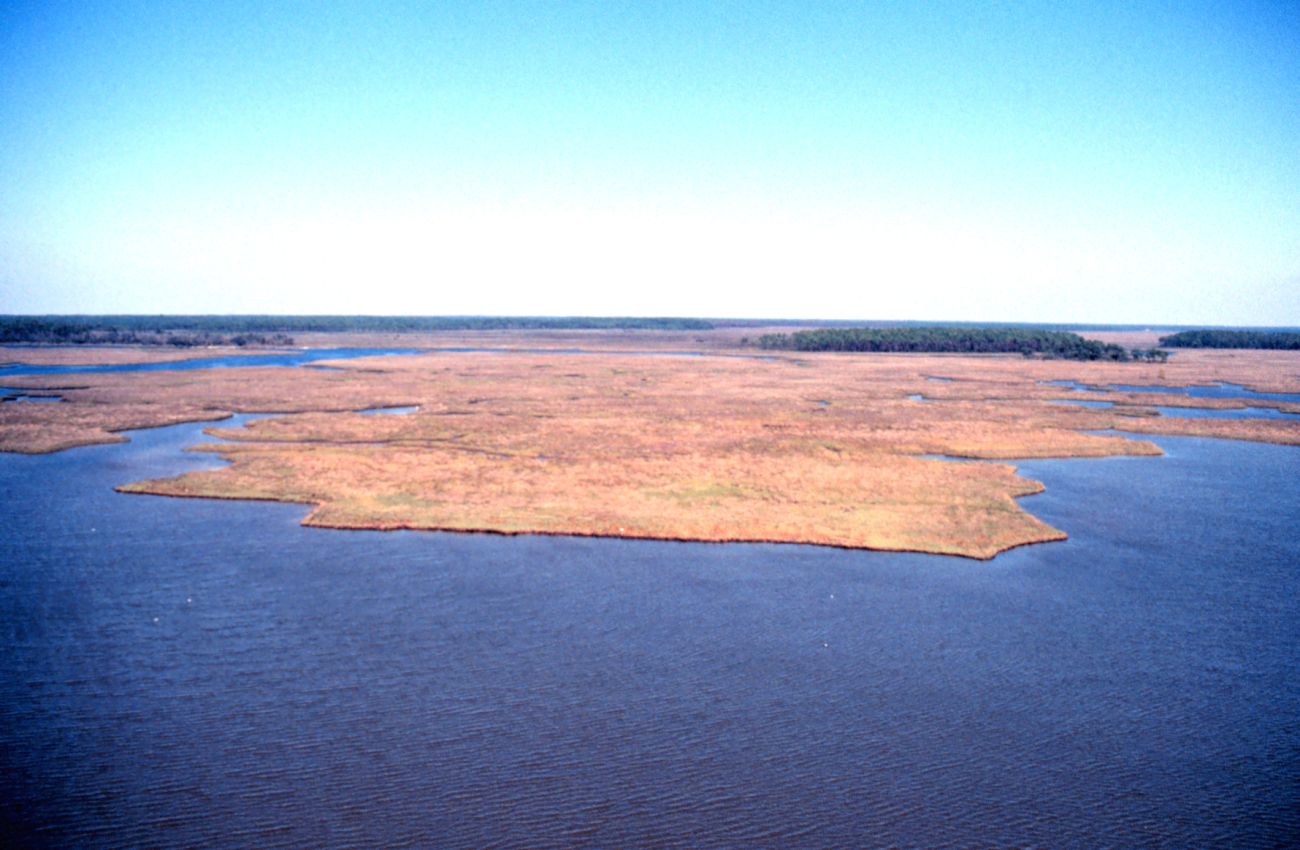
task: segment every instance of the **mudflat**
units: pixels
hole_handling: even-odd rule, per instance
[[[315,505],[304,523],[328,527],[572,534],[719,541],[776,541],[991,557],[1002,549],[1066,536],[1021,509],[1014,499],[1043,489],[1004,463],[961,463],[935,456],[988,460],[1160,454],[1152,443],[1111,432],[1200,435],[1300,445],[1300,420],[1180,419],[1159,416],[1152,406],[1246,407],[1276,402],[1188,398],[1153,392],[1088,394],[1118,406],[1101,410],[1055,402],[1080,396],[1044,382],[1176,386],[1224,381],[1266,392],[1300,392],[1300,353],[1187,351],[1162,364],[1028,360],[1018,355],[780,354],[774,357],[740,345],[736,335],[609,333],[580,336],[595,353],[524,352],[518,349],[559,347],[554,336],[515,332],[473,337],[474,347],[516,348],[513,352],[444,352],[335,361],[330,369],[278,367],[34,376],[6,383],[61,392],[64,402],[0,404],[0,450],[38,452],[122,439],[117,431],[186,421],[219,420],[234,412],[281,414],[238,428],[208,428],[227,443],[200,446],[233,462],[227,468],[126,485],[123,491],[180,496],[281,500]],[[415,405],[407,415],[362,415],[356,410]],[[714,356],[628,353],[689,348]],[[471,342],[442,336],[438,348]]]

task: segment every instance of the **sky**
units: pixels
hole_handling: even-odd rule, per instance
[[[219,313],[656,316],[1300,326],[1300,6],[1292,2],[634,2],[138,2],[0,3],[0,313]]]

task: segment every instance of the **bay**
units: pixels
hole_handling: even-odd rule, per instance
[[[803,546],[698,544],[580,538],[303,529],[304,506],[122,495],[113,485],[220,463],[179,449],[206,439],[197,424],[129,433],[132,442],[37,456],[0,455],[0,843],[14,847],[992,847],[1282,847],[1300,834],[1300,451],[1292,447],[1154,436],[1165,457],[1020,462],[1021,472],[1049,488],[1021,503],[1071,539],[1008,551],[991,561]]]

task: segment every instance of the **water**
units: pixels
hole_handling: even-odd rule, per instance
[[[165,362],[98,365],[57,365],[5,364],[0,372],[5,377],[18,375],[187,370],[211,368],[260,366],[299,366],[322,360],[346,359],[370,356],[419,353],[420,349],[376,348],[331,348],[327,349],[308,349],[262,354],[236,355]]]
[[[0,653],[0,845],[8,847],[1052,847],[1294,847],[1300,820],[1300,448],[1155,436],[1166,457],[1021,462],[1020,469],[1049,487],[1022,504],[1072,537],[1066,542],[1013,549],[992,561],[773,545],[713,545],[569,538],[332,531],[299,527],[304,506],[118,495],[111,485],[220,464],[213,456],[177,451],[202,439],[200,423],[132,433],[130,444],[81,448],[46,456],[0,455]]]
[[[373,356],[440,352],[451,353],[527,353],[662,356],[730,357],[776,360],[775,356],[734,354],[690,351],[603,351],[579,349],[531,349],[446,347],[421,349],[407,348],[349,348],[305,349],[272,353],[224,356],[152,363],[137,363],[102,365],[37,365],[12,363],[0,364],[0,375],[11,376],[46,374],[187,370],[211,368],[269,366],[306,366],[310,368],[333,369],[338,367],[315,365],[318,361]],[[9,345],[8,350],[24,350]]]
[[[1300,394],[1280,393],[1263,393],[1250,390],[1241,385],[1222,383],[1210,386],[1192,386],[1181,388],[1154,386],[1112,384],[1101,389],[1080,384],[1070,380],[1041,381],[1040,384],[1067,387],[1076,392],[1104,392],[1113,391],[1143,393],[1169,393],[1183,395],[1194,398],[1234,398],[1268,400],[1279,402],[1300,402]]]
[[[1114,406],[1114,402],[1095,400],[1052,400],[1050,403],[1075,405],[1095,409],[1106,409]]]
[[[1161,392],[1181,394],[1196,398],[1238,398],[1292,402],[1300,402],[1300,394],[1288,393],[1264,393],[1252,391],[1240,385],[1221,383],[1213,386],[1191,386],[1184,388],[1176,388],[1128,385],[1111,385],[1112,390],[1130,392]]]
[[[1274,419],[1300,419],[1300,414],[1288,413],[1271,408],[1246,407],[1248,408],[1218,410],[1214,409],[1171,407],[1156,406],[1152,408],[1165,416],[1177,418],[1217,418],[1236,419],[1251,418]]]
[[[53,395],[44,393],[40,394],[33,394],[29,391],[21,389],[6,388],[0,387],[0,402],[23,402],[27,401],[42,402],[62,401],[62,397],[58,395]]]
[[[714,352],[683,350],[635,350],[623,349],[607,350],[574,348],[558,349],[536,348],[474,347],[439,347],[425,350],[433,352],[466,353],[525,353],[618,355],[633,356],[678,356],[736,358],[766,360],[777,360],[776,356],[751,354],[730,354]]]
[[[1250,418],[1265,419],[1300,419],[1300,414],[1288,413],[1272,408],[1251,407],[1232,409],[1215,409],[1156,406],[1152,407],[1143,405],[1158,412],[1163,416],[1175,418],[1209,418],[1242,419]],[[1114,408],[1114,402],[1087,400],[1056,400],[1051,403],[1076,405],[1096,409]]]
[[[418,411],[419,405],[413,406],[403,406],[383,408],[371,408],[355,411],[360,414],[373,415],[405,415]]]

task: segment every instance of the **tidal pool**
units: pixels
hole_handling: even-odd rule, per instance
[[[1191,438],[1153,437],[1165,457],[1020,462],[1020,470],[1049,488],[1021,503],[1071,539],[1012,550],[990,561],[787,545],[692,544],[583,538],[329,531],[299,527],[305,506],[123,495],[113,485],[221,463],[180,448],[207,439],[199,423],[130,433],[131,442],[38,456],[0,455],[0,652],[0,844],[7,847],[926,847],[1280,847],[1300,831],[1300,448]]]

